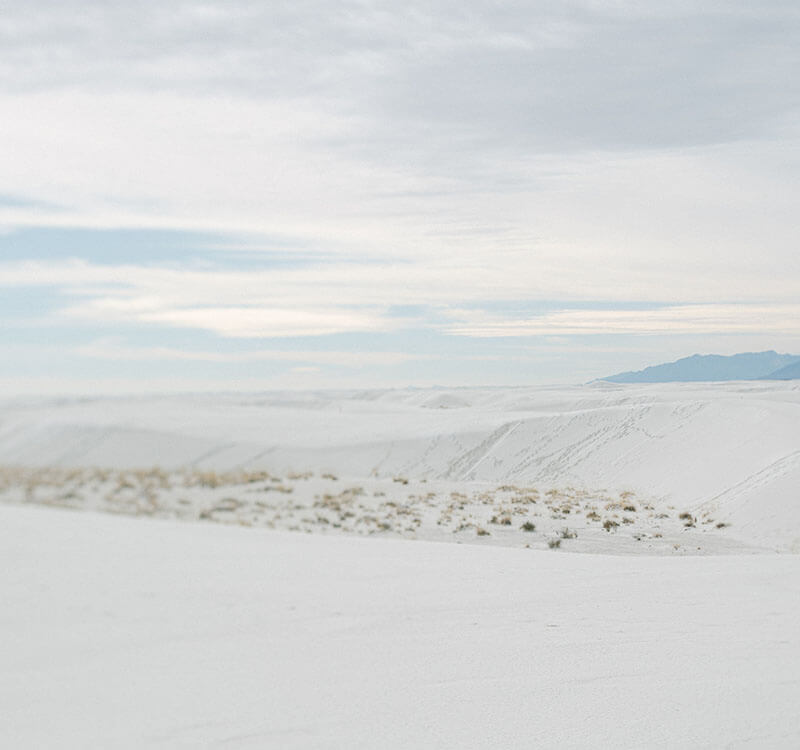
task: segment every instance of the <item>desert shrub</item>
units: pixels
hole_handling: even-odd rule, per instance
[[[608,532],[612,531],[614,529],[620,525],[617,522],[610,519],[606,519],[603,524],[603,528]]]
[[[278,492],[284,494],[289,494],[293,493],[294,489],[293,487],[286,485],[280,484],[274,485],[268,485],[263,488],[263,492]]]
[[[485,529],[479,526],[476,530],[477,536],[489,536],[490,532]]]
[[[245,472],[241,478],[242,483],[255,483],[272,479],[271,475],[265,471],[256,471],[252,472]]]
[[[215,488],[219,487],[222,483],[222,480],[216,472],[210,471],[205,472],[198,472],[196,478],[197,483],[202,487]]]
[[[578,537],[577,532],[573,531],[568,528],[563,528],[559,533],[561,539],[573,539]]]
[[[536,528],[535,524],[529,521],[527,521],[520,526],[521,530],[528,532],[535,532]]]
[[[558,549],[561,545],[561,539],[559,538],[556,538],[548,540],[548,548],[553,549]]]
[[[720,522],[716,524],[716,528],[721,529],[721,528],[725,528],[730,526],[730,524],[725,522]]]

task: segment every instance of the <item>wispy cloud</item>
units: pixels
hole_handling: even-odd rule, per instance
[[[280,350],[230,351],[189,350],[163,346],[137,347],[126,345],[115,339],[101,339],[76,348],[75,353],[85,357],[118,361],[171,361],[229,363],[283,362],[290,363],[311,363],[315,365],[330,365],[352,369],[372,366],[389,367],[410,361],[432,359],[431,356],[418,353],[383,351],[370,351]]]
[[[634,305],[613,297],[614,286],[605,287],[610,299],[600,307],[587,302],[577,306],[568,298],[539,305],[539,309],[523,314],[526,278],[522,269],[517,277],[508,270],[465,266],[458,269],[429,265],[322,264],[287,269],[223,270],[194,270],[145,266],[106,266],[74,261],[50,264],[27,262],[0,265],[0,286],[50,286],[58,288],[67,303],[52,314],[66,321],[140,323],[177,328],[196,328],[231,338],[275,338],[319,336],[350,332],[385,332],[417,327],[439,330],[448,334],[475,338],[631,334],[761,333],[766,334],[800,334],[800,305],[779,299],[767,304],[758,298],[723,304],[717,302]],[[597,283],[593,290],[604,290],[603,283]],[[410,315],[402,306],[415,310]]]
[[[504,318],[481,311],[450,311],[449,315],[457,321],[447,328],[449,332],[456,335],[478,337],[501,337],[599,335],[644,335],[751,334],[800,336],[800,304],[788,305],[730,305],[711,304],[699,305],[671,306],[653,310],[561,310],[523,319]]]

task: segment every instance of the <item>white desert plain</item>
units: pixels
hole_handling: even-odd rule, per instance
[[[706,747],[800,747],[800,385],[791,381],[554,387],[400,390],[5,400],[0,421],[0,552],[3,564],[0,653],[4,667],[0,736],[12,747],[131,747],[351,748],[362,747]]]
[[[0,0],[0,750],[800,750],[800,1],[753,0]]]

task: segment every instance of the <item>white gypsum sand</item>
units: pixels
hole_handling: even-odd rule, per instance
[[[409,390],[6,401],[0,413],[0,465],[7,467],[0,480],[1,499],[254,524],[286,529],[395,534],[478,542],[478,528],[490,532],[481,542],[542,545],[569,529],[579,536],[562,547],[586,551],[682,553],[757,550],[800,551],[800,386],[795,383],[748,383],[626,385],[599,383],[576,387]],[[519,529],[525,522],[537,527],[529,536]],[[46,474],[55,467],[78,473]],[[265,477],[261,486],[250,480]]]
[[[0,412],[0,597],[0,662],[4,667],[0,736],[8,747],[472,748],[588,747],[715,747],[794,748],[800,744],[800,556],[782,553],[800,550],[800,388],[793,384],[728,384],[448,390],[6,401]]]
[[[234,527],[147,520],[42,508],[1,506],[0,513],[3,612],[0,624],[1,693],[0,734],[6,747],[131,748],[233,747],[240,748],[637,748],[712,747],[793,748],[800,744],[800,629],[800,558],[791,554],[679,558],[566,555],[520,549],[292,534]]]

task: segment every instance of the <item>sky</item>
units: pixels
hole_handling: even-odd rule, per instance
[[[794,2],[576,0],[552,2],[310,0],[201,2],[0,0],[0,388],[6,393],[79,393],[575,383],[688,355],[773,349],[800,354],[800,75],[800,7]]]

